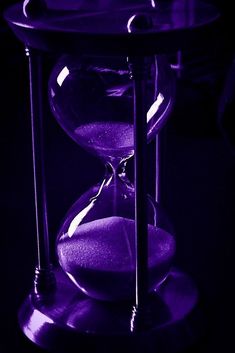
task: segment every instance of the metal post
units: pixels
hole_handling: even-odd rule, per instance
[[[147,109],[145,109],[144,99],[145,95],[145,84],[143,76],[137,74],[134,78],[134,133],[135,155],[135,212],[136,226],[135,230],[136,236],[136,252],[137,256],[136,267],[136,307],[139,308],[146,304],[146,296],[148,292],[148,240],[147,217],[147,191],[146,184],[147,156],[146,158],[147,150],[147,126],[146,119]],[[143,66],[142,62],[139,66]],[[143,68],[139,69],[143,71]]]
[[[128,57],[131,78],[133,79],[134,103],[134,137],[135,159],[134,163],[135,177],[135,234],[136,256],[136,294],[135,305],[133,309],[131,321],[131,332],[143,332],[149,325],[148,305],[147,301],[148,293],[148,231],[147,208],[147,120],[147,109],[145,97],[146,93],[146,78],[149,73],[150,66],[148,58],[143,55]],[[127,27],[129,33],[139,33],[150,29],[153,25],[151,17],[145,14],[136,14],[129,19]]]
[[[35,272],[34,288],[36,293],[40,294],[41,293],[47,292],[54,287],[55,282],[50,262],[49,247],[48,222],[47,219],[47,206],[45,181],[44,160],[44,147],[43,124],[44,115],[43,112],[43,96],[42,73],[42,58],[40,53],[35,50],[26,48],[26,54],[29,60],[30,93],[31,113],[32,145],[33,162],[34,184],[35,209],[36,219],[37,252],[37,266]]]
[[[155,140],[155,147],[156,149],[155,154],[156,164],[155,168],[156,172],[155,185],[155,198],[156,202],[160,203],[161,197],[161,193],[160,195],[161,190],[160,183],[161,182],[160,177],[160,139],[159,132]]]
[[[148,232],[147,209],[147,188],[146,184],[147,174],[147,119],[146,121],[147,108],[145,102],[145,92],[146,63],[144,58],[141,57],[137,58],[130,58],[130,70],[133,81],[134,95],[134,133],[135,159],[134,163],[135,175],[135,231],[136,253],[136,296],[135,305],[131,322],[131,331],[140,331],[146,327],[146,310],[148,291]]]

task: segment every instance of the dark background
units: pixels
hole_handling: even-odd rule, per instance
[[[233,60],[233,38],[231,33],[234,23],[230,1],[213,1],[220,7],[224,25],[221,29],[217,44],[214,48],[200,49],[191,49],[183,53],[184,69],[182,76],[177,82],[177,99],[173,114],[163,133],[167,141],[163,166],[163,202],[175,226],[177,237],[177,264],[192,276],[199,287],[204,308],[209,321],[209,328],[204,338],[193,347],[189,348],[188,352],[209,353],[216,351],[234,351],[234,286],[235,186],[235,150],[232,129],[232,121],[235,112],[232,108],[222,117],[226,123],[221,125],[218,115],[219,107],[227,76]],[[36,261],[36,253],[31,146],[29,107],[27,62],[22,44],[18,42],[8,29],[2,17],[2,12],[12,1],[0,1],[0,119],[1,123],[0,138],[2,156],[0,173],[1,177],[1,265],[1,311],[0,352],[35,353],[41,351],[25,339],[18,328],[17,319],[17,310],[32,286],[33,272]],[[49,114],[46,129],[46,142],[47,154],[46,161],[49,213],[49,225],[52,243],[59,225],[67,210],[80,194],[102,177],[103,168],[99,161],[89,155],[68,138]],[[153,146],[149,146],[150,170],[154,165]]]

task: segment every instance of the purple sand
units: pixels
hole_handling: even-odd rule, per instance
[[[74,283],[88,295],[97,299],[106,300],[123,300],[132,298],[135,294],[135,225],[134,220],[118,217],[109,217],[90,222],[79,226],[70,238],[67,233],[62,235],[58,243],[57,248],[60,263],[63,270],[67,273]],[[150,225],[148,226],[149,242],[149,286],[150,290],[165,278],[170,268],[175,251],[175,241],[172,235],[159,228]]]
[[[75,129],[75,138],[78,143],[85,148],[100,156],[117,157],[124,158],[132,155],[133,153],[134,146],[133,125],[127,123],[115,122],[109,122],[103,123],[96,122],[89,124],[83,125]]]

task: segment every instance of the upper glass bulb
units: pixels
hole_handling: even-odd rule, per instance
[[[67,56],[60,59],[52,73],[49,84],[49,98],[52,111],[62,128],[80,145],[89,151],[99,156],[107,161],[114,158],[125,159],[134,154],[133,122],[133,85],[130,76],[126,59],[105,58],[80,58],[72,56]],[[174,82],[170,68],[164,55],[150,59],[150,68],[146,83],[146,93],[147,115],[148,141],[155,137],[162,125],[166,120],[171,109],[174,92]]]

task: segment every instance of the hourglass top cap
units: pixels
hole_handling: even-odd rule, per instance
[[[63,5],[67,4],[65,8],[69,8],[68,4],[75,4],[75,0],[64,1],[42,0],[26,0],[22,3],[16,4],[5,11],[5,18],[19,39],[29,47],[52,52],[62,52],[104,55],[149,55],[170,52],[183,48],[202,45],[202,41],[212,40],[219,15],[216,9],[208,3],[194,2],[190,9],[185,9],[181,0],[163,1],[158,2],[156,7],[151,7],[151,1],[138,2],[133,0],[128,0],[123,7],[124,1],[115,2],[114,0],[96,0],[95,2],[102,4],[106,3],[110,6],[98,7],[98,11],[88,5],[94,3],[90,0],[76,2],[81,4],[81,9],[63,11]],[[130,34],[127,27],[128,20],[137,13],[146,13],[151,16],[153,27],[147,30],[143,28]],[[121,5],[114,7],[113,3]],[[82,8],[83,2],[87,7]]]

